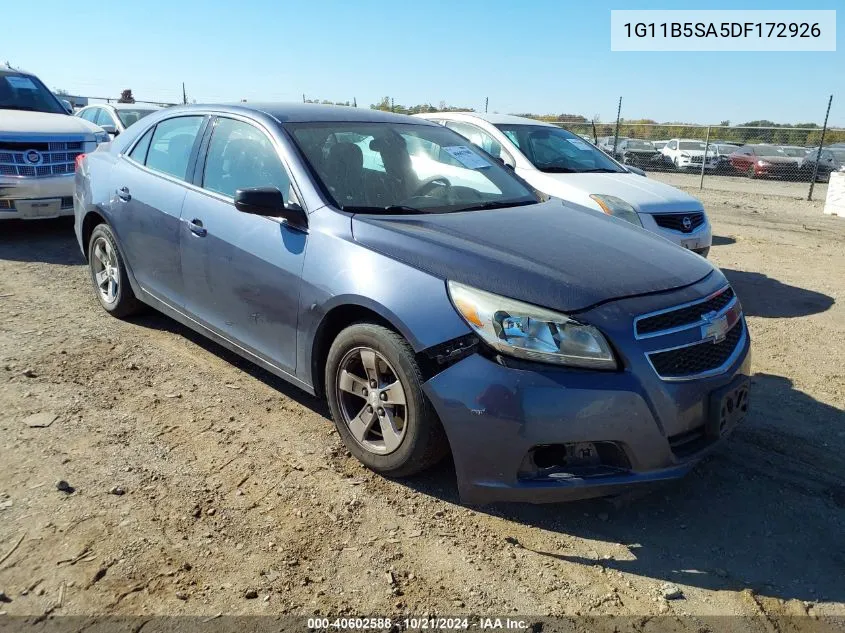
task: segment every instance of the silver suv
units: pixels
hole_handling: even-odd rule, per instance
[[[108,136],[100,127],[76,117],[69,116],[64,106],[35,75],[6,66],[0,66],[0,219],[41,219],[73,214],[74,176],[76,159],[83,154],[94,150],[98,144],[109,140]]]

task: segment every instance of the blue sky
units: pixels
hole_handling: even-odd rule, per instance
[[[310,98],[352,100],[366,106],[388,94],[404,105],[440,102],[483,109],[486,96],[492,112],[574,113],[613,121],[618,97],[623,96],[623,117],[706,123],[728,120],[738,123],[753,119],[822,123],[828,95],[835,94],[831,122],[845,128],[845,52],[840,34],[837,52],[801,53],[639,53],[610,51],[609,25],[611,8],[642,9],[837,9],[837,33],[845,33],[843,0],[741,2],[638,1],[460,0],[422,2],[239,0],[143,0],[135,2],[74,2],[51,0],[3,3],[0,59],[37,73],[48,86],[83,95],[115,96],[130,87],[137,99],[180,101],[182,80],[186,82],[188,97],[199,102],[250,100],[299,101],[304,93]]]

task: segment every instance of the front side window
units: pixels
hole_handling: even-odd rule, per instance
[[[156,125],[151,141],[145,164],[149,168],[175,177],[187,181],[187,170],[189,165],[191,152],[203,120],[203,116],[184,116],[163,120]]]
[[[104,108],[100,108],[98,116],[95,122],[98,125],[115,125],[115,121],[109,111]]]
[[[233,198],[236,190],[258,187],[277,187],[287,203],[290,189],[290,179],[274,147],[267,136],[253,125],[233,119],[219,118],[214,128],[208,149],[202,185],[205,189]]]
[[[60,114],[68,114],[63,106],[58,100],[37,77],[7,70],[0,70],[0,110],[16,110],[31,111]]]
[[[310,122],[306,123],[287,123],[286,127],[316,179],[338,208],[352,212],[371,213],[383,212],[434,213],[482,209],[537,203],[535,195],[500,164],[457,133],[445,127],[425,124],[358,122]]]
[[[548,173],[624,172],[625,171],[604,153],[571,132],[558,127],[526,124],[502,124],[495,126],[510,138],[514,137],[518,139],[515,143],[527,158],[538,170]]]
[[[473,125],[456,121],[447,121],[446,126],[454,130],[491,155],[498,158],[501,154],[502,148],[500,144],[487,133],[481,129]]]

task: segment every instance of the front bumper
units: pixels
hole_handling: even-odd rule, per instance
[[[710,393],[750,376],[750,344],[746,338],[733,364],[720,375],[686,382],[663,382],[648,364],[642,349],[633,338],[629,321],[615,333],[603,328],[615,344],[626,331],[630,342],[616,348],[626,368],[617,372],[588,372],[539,365],[510,367],[476,352],[429,379],[424,388],[444,424],[453,454],[461,499],[468,504],[513,501],[537,503],[565,501],[617,494],[628,488],[681,477],[720,441],[703,442],[692,452],[678,450],[675,438],[688,436],[706,424]],[[563,478],[525,476],[526,456],[541,447],[576,444],[613,445],[625,453],[615,468],[588,475]],[[598,308],[589,321],[599,323],[608,318],[661,305],[651,297],[621,301]],[[700,295],[701,283],[698,292],[671,293],[679,299]]]
[[[695,162],[689,158],[678,157],[677,162],[677,166],[679,169],[692,170],[696,170],[700,171],[703,163],[700,161]],[[716,169],[718,162],[711,159],[704,164],[705,171],[712,171]]]
[[[34,177],[0,176],[0,220],[9,219],[45,219],[73,215],[74,173],[64,175],[47,177]]]

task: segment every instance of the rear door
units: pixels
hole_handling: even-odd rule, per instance
[[[198,187],[188,191],[183,208],[180,232],[181,264],[186,302],[185,309],[194,319],[253,354],[290,373],[295,370],[297,322],[300,284],[307,234],[292,228],[277,219],[243,213],[235,208],[233,199],[236,189],[267,186],[279,188],[287,202],[298,202],[289,174],[269,133],[251,120],[221,116],[214,121],[210,138],[204,145],[194,182]]]
[[[186,176],[193,173],[199,142],[200,132],[207,119],[202,114],[164,119],[140,137],[118,161],[115,172],[115,186],[113,207],[114,226],[132,272],[143,289],[155,297],[174,306],[181,306],[183,289],[179,247],[180,215],[186,192]]]

